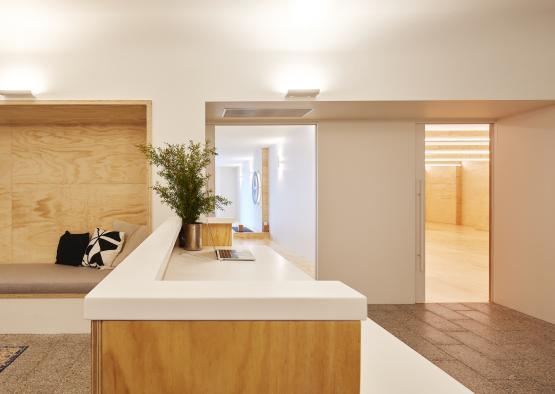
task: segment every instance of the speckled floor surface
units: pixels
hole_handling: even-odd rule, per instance
[[[497,305],[479,303],[469,304],[368,305],[369,317],[472,390],[478,393],[555,393],[555,326]],[[0,374],[0,393],[66,394],[81,393],[90,393],[90,335],[0,335],[0,345],[29,345],[28,349]]]
[[[44,394],[48,393],[65,394],[90,393],[90,335],[25,335],[19,334],[17,335],[0,335],[0,345],[25,345],[29,346],[13,363],[0,373],[0,394]]]
[[[478,393],[555,393],[555,325],[528,316],[510,309],[493,304],[481,303],[464,304],[371,305],[368,312],[370,318],[469,388]]]

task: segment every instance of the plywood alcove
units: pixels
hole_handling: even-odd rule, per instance
[[[95,227],[111,228],[114,219],[122,219],[133,223],[150,225],[150,172],[145,158],[137,148],[138,144],[150,143],[150,101],[46,102],[42,101],[22,102],[5,101],[0,104],[0,263],[54,263],[58,239],[65,230],[72,232],[92,232]]]

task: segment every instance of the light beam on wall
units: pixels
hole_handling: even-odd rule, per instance
[[[485,162],[489,161],[489,158],[426,158],[425,161],[426,163],[431,162],[454,162],[473,161],[480,161]]]
[[[490,151],[488,150],[425,150],[425,154],[436,154],[445,155],[454,154],[458,154],[467,155],[465,154],[474,155],[485,155],[490,153]]]
[[[34,96],[45,91],[46,87],[45,81],[41,74],[34,68],[26,65],[15,65],[5,69],[0,69],[0,90],[9,91],[30,91]]]

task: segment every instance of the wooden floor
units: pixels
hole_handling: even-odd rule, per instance
[[[488,240],[490,234],[486,231],[479,231],[470,227],[454,225],[433,223],[426,223],[426,302],[489,302],[489,245]]]

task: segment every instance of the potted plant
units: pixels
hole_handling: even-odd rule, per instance
[[[149,163],[159,168],[157,174],[164,180],[164,184],[157,181],[152,188],[160,197],[162,202],[170,206],[182,220],[182,227],[179,237],[179,245],[187,250],[200,250],[202,246],[201,225],[198,221],[200,216],[213,213],[217,210],[232,203],[222,196],[215,195],[213,191],[208,188],[208,181],[210,177],[207,168],[216,154],[216,149],[207,144],[190,142],[186,144],[166,144],[162,147],[154,147],[150,144],[138,146],[140,150],[144,153]]]

